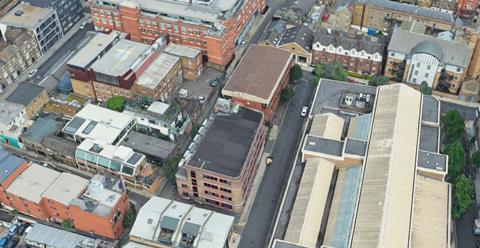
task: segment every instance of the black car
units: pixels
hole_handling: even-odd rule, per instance
[[[24,234],[27,227],[27,226],[26,224],[22,224],[17,230],[17,235],[22,236]]]
[[[19,238],[16,237],[12,239],[6,244],[6,246],[4,247],[9,248],[15,248],[19,242]]]

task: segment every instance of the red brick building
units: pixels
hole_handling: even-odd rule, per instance
[[[173,43],[196,47],[202,49],[209,63],[225,68],[234,57],[235,46],[241,42],[251,26],[256,15],[266,10],[266,0],[247,0],[243,1],[219,0],[214,1],[196,0],[187,1],[179,0],[169,0],[153,1],[141,0],[135,1],[105,0],[101,1],[93,0],[87,0],[96,30],[106,32],[113,30],[124,32],[130,34],[130,39],[150,44],[161,35],[167,34]]]
[[[279,104],[281,91],[289,81],[289,73],[293,63],[293,53],[279,48],[261,45],[251,45],[248,49],[244,56],[226,84],[222,91],[223,96],[232,100],[232,102],[248,108],[256,109],[263,112],[266,120],[271,120]]]
[[[313,53],[312,64],[318,64],[322,63],[326,64],[330,64],[336,61],[343,65],[345,70],[357,73],[369,75],[377,75],[381,73],[383,54],[385,48],[386,40],[383,38],[368,36],[360,34],[346,32],[321,28],[315,35],[313,47]]]
[[[202,132],[194,140],[189,151],[193,155],[178,171],[176,177],[178,193],[181,197],[193,199],[198,202],[206,204],[237,213],[241,213],[249,196],[251,187],[259,164],[265,141],[265,131],[262,114],[258,111],[244,108],[240,108],[237,113],[219,113],[201,128]]]
[[[76,229],[117,240],[123,231],[123,217],[128,205],[127,193],[121,179],[109,174],[97,174],[90,181],[72,174],[59,172],[33,163],[28,166],[27,162],[0,149],[0,169],[5,172],[0,179],[1,183],[0,200],[4,206],[38,219],[51,221],[59,223],[65,220],[71,220]]]

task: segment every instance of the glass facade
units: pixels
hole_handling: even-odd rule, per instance
[[[135,172],[135,167],[128,165],[125,163],[120,162],[94,154],[90,152],[82,151],[84,150],[77,149],[75,153],[75,158],[79,161],[85,161],[110,170],[120,172],[124,174],[129,176],[133,176]],[[142,155],[142,159],[146,159],[144,155]]]

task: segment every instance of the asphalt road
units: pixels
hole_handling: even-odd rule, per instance
[[[455,221],[457,237],[457,242],[458,248],[475,248],[476,246],[476,242],[480,240],[480,238],[477,237],[473,235],[473,221],[475,218],[475,206],[472,206],[465,214],[463,217],[458,220]]]
[[[303,106],[308,106],[314,90],[314,85],[307,80],[301,80],[296,87],[294,96],[288,105],[287,112],[280,127],[277,139],[272,155],[274,160],[271,166],[267,167],[265,174],[259,188],[247,223],[244,229],[239,247],[242,248],[263,248],[270,233],[277,207],[281,199],[282,190],[288,179],[289,174],[292,167],[297,148],[301,139],[301,129],[306,119],[300,116],[301,110]]]
[[[84,29],[80,29],[54,53],[38,68],[38,72],[34,78],[25,80],[26,81],[32,83],[38,84],[44,77],[55,73],[58,68],[60,68],[74,52],[77,51],[78,47],[87,36],[87,31],[93,31],[93,25],[89,22]],[[73,29],[68,32],[76,32]]]

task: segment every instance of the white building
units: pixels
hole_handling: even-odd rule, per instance
[[[131,116],[92,104],[88,104],[76,114],[74,118],[64,127],[62,131],[78,142],[81,142],[86,139],[90,139],[103,145],[108,145],[110,144],[115,145],[121,142],[128,132],[132,129],[135,124],[135,118]]]
[[[36,7],[22,2],[0,19],[0,33],[3,35],[6,31],[7,27],[25,28],[33,32],[37,40],[38,45],[42,54],[43,54],[50,48],[60,39],[63,37],[63,33],[57,13],[54,9]]]
[[[195,206],[158,197],[152,197],[140,210],[138,214],[134,225],[130,233],[130,240],[134,242],[156,247],[181,247],[204,248],[224,248],[228,242],[234,219],[232,216],[222,214],[212,211],[196,207]]]
[[[19,137],[22,133],[23,129],[27,122],[25,108],[20,104],[4,101],[0,101],[0,144],[8,144],[20,148],[21,144],[18,140]]]

